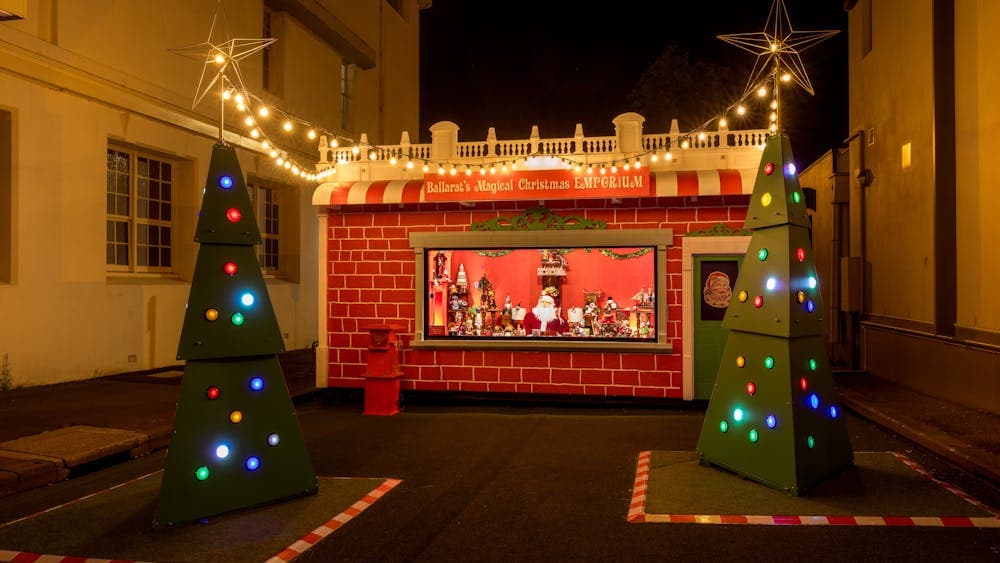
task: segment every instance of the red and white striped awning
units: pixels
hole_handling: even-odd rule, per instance
[[[654,172],[650,174],[652,186],[656,197],[735,195],[751,193],[757,169],[724,169],[722,170]],[[421,203],[425,201],[422,179],[410,180],[359,181],[349,182],[327,182],[317,187],[313,195],[312,202],[314,206]]]

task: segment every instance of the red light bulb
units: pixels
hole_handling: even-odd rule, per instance
[[[800,384],[801,388],[803,391],[807,389],[808,385],[807,379],[805,377],[801,377],[803,378],[800,378]]]
[[[754,395],[756,391],[756,387],[755,382],[751,381],[749,382],[748,382],[746,386],[746,390],[749,395]]]
[[[235,208],[231,208],[227,210],[226,215],[228,220],[233,223],[238,222],[241,218],[241,213],[239,209]]]
[[[775,167],[774,164],[769,162],[770,163],[765,164],[764,171],[765,175],[770,176],[773,172]]]
[[[226,262],[223,267],[224,271],[227,275],[232,276],[238,271],[237,265],[233,262]]]
[[[805,250],[801,247],[797,249],[796,253],[797,259],[801,262],[805,260],[806,256]]]
[[[206,395],[210,400],[214,400],[218,399],[221,393],[220,389],[215,386],[210,386],[206,391]]]
[[[753,302],[755,307],[758,308],[762,307],[763,303],[763,297],[759,295],[758,295],[754,297],[754,302]]]

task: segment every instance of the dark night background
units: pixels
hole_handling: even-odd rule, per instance
[[[740,98],[756,56],[715,38],[720,34],[762,32],[772,0],[669,2],[623,1],[597,4],[596,10],[581,2],[530,0],[495,1],[435,0],[430,8],[420,12],[420,142],[430,142],[429,125],[445,119],[459,124],[459,141],[484,140],[489,126],[495,127],[498,139],[527,139],[532,125],[538,125],[541,137],[572,137],[576,123],[582,123],[585,136],[613,135],[612,118],[625,111],[638,111],[647,117],[644,133],[668,132],[671,116],[679,119],[682,132],[701,124]],[[847,137],[847,17],[842,0],[785,0],[793,30],[839,29],[841,33],[801,53],[817,96],[792,86],[782,89],[782,119],[800,166],[805,166]],[[649,102],[663,118],[657,120],[634,104],[630,95],[644,73],[671,45],[693,63],[720,70],[705,79],[716,86],[685,86],[664,97],[683,102]],[[766,128],[768,111],[755,97],[747,105],[752,111],[742,122],[730,114],[730,128]]]

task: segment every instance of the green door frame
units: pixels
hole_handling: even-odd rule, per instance
[[[686,400],[694,400],[694,309],[700,290],[694,280],[694,257],[698,255],[745,255],[751,236],[693,236],[689,235],[683,238],[682,247],[682,309],[683,313],[682,328],[682,397]]]

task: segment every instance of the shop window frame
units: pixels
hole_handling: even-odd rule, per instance
[[[633,352],[673,353],[673,347],[668,335],[669,322],[673,320],[668,318],[667,249],[673,245],[673,229],[627,229],[614,231],[600,230],[529,231],[513,232],[418,232],[409,234],[409,242],[415,256],[415,323],[413,339],[410,344],[412,348],[443,349]],[[634,341],[590,339],[577,341],[570,338],[450,338],[430,337],[426,334],[427,252],[440,249],[473,250],[563,248],[602,248],[606,247],[655,247],[656,339]]]

